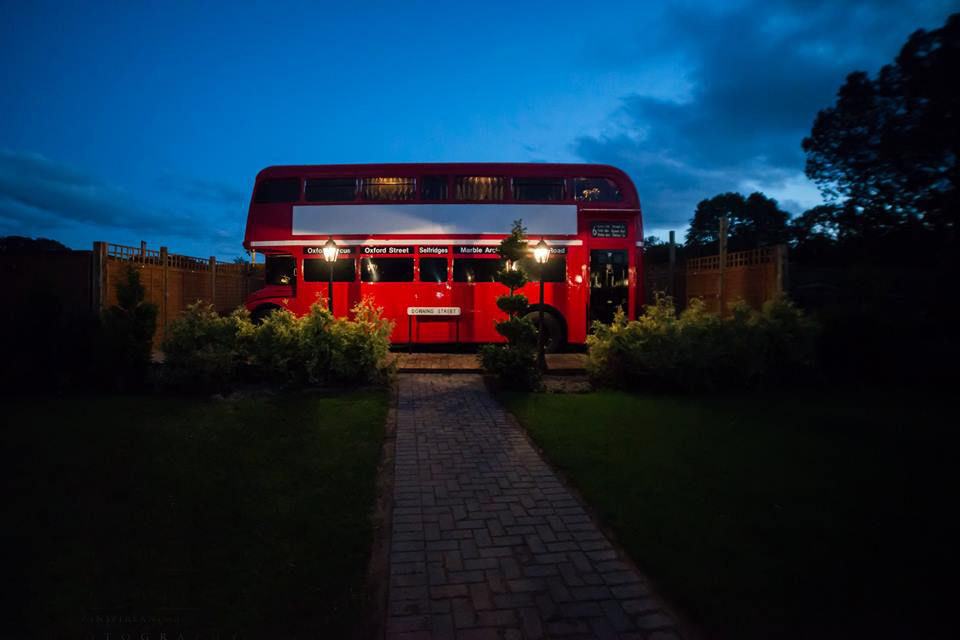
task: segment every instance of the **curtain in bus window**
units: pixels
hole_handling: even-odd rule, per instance
[[[415,196],[415,178],[382,177],[361,178],[361,193],[364,200],[394,201],[403,200],[413,200]]]
[[[532,258],[524,258],[520,260],[520,266],[530,277],[532,281],[539,282],[542,274],[543,282],[566,282],[566,257],[561,255],[555,255],[550,257],[546,264],[541,265]]]
[[[564,199],[564,180],[561,178],[513,178],[513,194],[514,200],[521,201],[555,201]]]
[[[267,203],[277,203],[298,201],[300,197],[300,178],[284,178],[280,179],[269,179],[261,181],[257,186],[253,201],[258,204]]]
[[[502,268],[503,261],[498,259],[470,258],[455,258],[453,275],[454,282],[474,283],[483,282],[495,282],[496,273]]]
[[[621,201],[622,197],[619,189],[615,182],[608,178],[573,178],[573,190],[575,199],[578,200],[604,202],[610,202]]]
[[[419,279],[422,282],[435,283],[446,283],[448,274],[448,262],[446,258],[420,258],[419,263]]]
[[[303,260],[303,277],[305,282],[328,282],[330,278],[330,264],[323,259],[315,258],[309,258]],[[333,282],[355,282],[355,261],[351,258],[349,259],[340,259],[333,263]]]
[[[448,188],[448,176],[424,176],[421,180],[421,200],[446,200]]]
[[[413,258],[375,258],[363,257],[361,265],[361,281],[370,283],[383,282],[412,282],[414,278],[414,263]]]
[[[504,199],[504,194],[505,178],[499,177],[475,177],[461,176],[456,178],[456,200],[500,201]]]
[[[312,202],[351,201],[356,200],[356,180],[352,178],[321,178],[319,179],[307,179],[305,186],[305,199]]]

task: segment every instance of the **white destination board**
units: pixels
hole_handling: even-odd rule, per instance
[[[573,235],[577,234],[577,208],[575,204],[550,205],[539,204],[357,204],[353,205],[297,205],[293,207],[291,235],[413,234],[450,234],[509,233],[513,221],[521,218],[529,233],[540,234]]]
[[[411,316],[461,316],[461,307],[407,307],[407,314]]]

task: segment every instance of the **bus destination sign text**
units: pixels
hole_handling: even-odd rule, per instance
[[[451,249],[447,246],[430,246],[422,245],[418,247],[418,255],[435,255],[442,256],[449,255]]]
[[[471,245],[469,246],[454,246],[454,255],[499,255],[499,246],[487,246]]]
[[[377,256],[384,255],[413,256],[413,246],[363,246],[361,249],[361,255],[375,255]]]
[[[627,224],[622,222],[599,221],[591,223],[591,236],[594,238],[627,238]]]
[[[303,248],[304,255],[316,255],[323,256],[323,246],[307,246]],[[341,246],[337,248],[340,256],[349,256],[354,254],[354,247],[345,247]]]

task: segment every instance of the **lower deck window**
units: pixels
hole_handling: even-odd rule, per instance
[[[313,258],[303,260],[303,276],[305,282],[328,282],[330,278],[330,264],[323,259]],[[333,263],[333,282],[355,282],[355,261],[352,259],[340,259]]]
[[[541,273],[543,282],[566,282],[566,257],[554,255],[543,265],[541,265],[531,258],[525,258],[520,261],[521,268],[528,274],[533,282],[539,282],[541,279]]]
[[[413,258],[374,258],[364,257],[361,264],[361,281],[366,282],[412,282],[414,278],[414,263]]]
[[[501,269],[503,264],[502,260],[497,259],[471,258],[455,258],[454,263],[453,278],[454,282],[464,282],[468,283],[485,282],[495,282],[496,273]]]
[[[448,262],[446,258],[420,258],[419,265],[419,279],[422,282],[435,283],[446,283],[448,278]]]
[[[267,255],[265,259],[265,281],[267,285],[289,285],[293,283],[295,279],[295,262],[293,257],[288,255]]]

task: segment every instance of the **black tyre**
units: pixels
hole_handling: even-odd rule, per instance
[[[545,310],[543,314],[544,334],[544,349],[546,353],[556,353],[562,348],[565,342],[565,337],[562,323],[558,317],[553,313]],[[539,311],[532,311],[525,316],[525,319],[531,321],[534,325],[539,327],[540,317]]]

